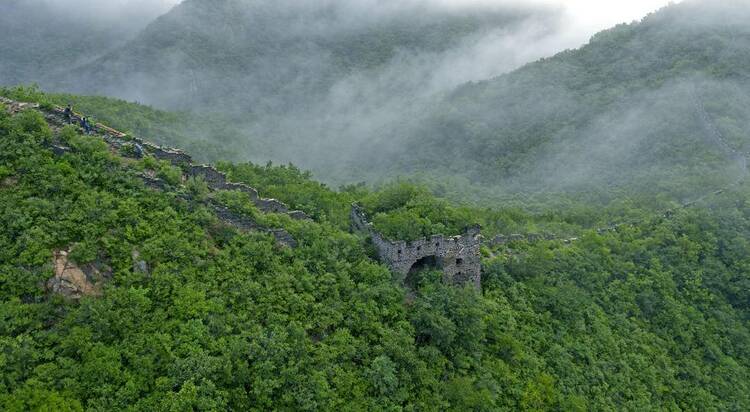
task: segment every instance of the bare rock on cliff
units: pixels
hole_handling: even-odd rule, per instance
[[[61,295],[69,299],[78,300],[85,296],[101,296],[103,290],[103,286],[106,280],[111,277],[111,269],[94,263],[81,266],[80,267],[70,260],[68,256],[68,251],[54,251],[54,276],[46,282],[47,292]]]

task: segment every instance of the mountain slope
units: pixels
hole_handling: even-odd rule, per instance
[[[468,39],[475,39],[506,25],[515,24],[527,16],[527,12],[504,10],[455,11],[448,8],[429,6],[429,2],[346,2],[338,0],[319,2],[236,0],[207,1],[187,0],[150,25],[137,38],[120,49],[87,66],[77,69],[67,83],[73,90],[102,93],[146,102],[169,108],[208,110],[219,108],[243,113],[274,114],[314,104],[328,93],[333,85],[351,75],[381,68],[400,56],[441,54],[456,48]]]
[[[110,51],[126,43],[165,7],[148,0],[124,0],[103,3],[96,0],[59,1],[55,0],[5,0],[0,5],[0,53],[0,85],[14,85],[31,82],[49,86],[52,80],[79,66],[93,61]]]
[[[465,63],[467,44],[539,18],[535,13],[502,11],[484,16],[431,9],[417,18],[384,12],[364,19],[337,1],[322,7],[296,4],[238,1],[205,2],[191,1],[154,23],[129,45],[74,74],[87,79],[88,90],[128,96],[166,106],[196,109],[204,114],[222,110],[220,126],[203,127],[199,139],[219,142],[232,149],[232,158],[296,163],[324,180],[338,184],[417,175],[454,198],[487,201],[553,193],[582,196],[600,203],[642,192],[685,203],[742,179],[747,172],[737,154],[748,150],[747,132],[750,122],[747,100],[750,34],[744,22],[749,13],[746,2],[689,1],[663,9],[638,23],[620,26],[596,35],[588,45],[526,66],[508,75],[464,85],[447,94],[449,80],[435,88],[436,74],[425,67]]]
[[[588,45],[526,66],[512,73],[490,80],[464,85],[439,102],[433,112],[401,134],[408,141],[383,158],[394,161],[383,166],[403,173],[424,171],[443,176],[460,176],[472,184],[503,194],[546,192],[580,192],[619,190],[634,192],[667,193],[685,201],[705,187],[727,185],[748,172],[715,137],[714,129],[729,143],[730,151],[747,152],[750,147],[750,111],[747,104],[750,55],[750,28],[745,24],[750,8],[746,2],[689,1],[660,10],[638,23],[622,25],[596,35]]]
[[[578,242],[519,242],[485,251],[482,292],[441,285],[438,272],[421,272],[415,290],[405,291],[368,252],[367,241],[346,232],[347,222],[338,213],[354,200],[371,200],[396,226],[407,220],[430,219],[446,228],[452,219],[474,216],[511,222],[524,218],[517,212],[459,209],[440,203],[421,190],[401,185],[375,194],[359,187],[336,193],[293,168],[222,164],[233,180],[250,184],[307,211],[315,221],[297,221],[283,215],[261,213],[240,193],[209,194],[201,181],[180,179],[184,171],[149,157],[139,160],[125,147],[110,147],[100,135],[81,135],[73,126],[48,128],[47,117],[31,109],[9,117],[0,103],[0,354],[0,408],[4,410],[271,410],[581,410],[748,409],[750,405],[750,271],[750,219],[747,214],[748,189],[745,185],[719,199],[715,209],[684,209],[667,218],[642,214],[639,223],[608,232],[581,231]],[[250,219],[290,231],[298,243],[296,248],[282,247],[270,236],[226,225],[204,202],[208,196]],[[79,281],[105,283],[78,301],[65,299],[44,288],[60,269],[60,256],[65,256],[64,270],[92,273]],[[168,182],[155,191],[143,184],[144,176],[160,175]],[[574,221],[574,216],[549,213],[539,219]]]

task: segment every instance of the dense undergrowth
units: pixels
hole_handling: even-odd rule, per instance
[[[233,179],[253,184],[266,196],[275,196],[310,213],[314,222],[295,222],[283,216],[260,214],[240,194],[211,195],[197,182],[165,192],[146,189],[135,173],[156,166],[154,160],[132,161],[115,156],[96,138],[77,135],[72,127],[54,135],[33,110],[10,118],[0,109],[0,410],[563,410],[742,410],[750,408],[750,260],[748,192],[741,189],[714,200],[713,207],[679,210],[668,220],[620,205],[624,218],[642,216],[637,224],[602,234],[586,229],[587,213],[528,215],[516,210],[498,211],[454,207],[420,188],[399,181],[376,191],[357,185],[336,192],[293,167],[221,164]],[[423,273],[413,294],[393,283],[387,270],[373,260],[363,239],[348,233],[347,209],[352,200],[364,204],[382,229],[392,235],[418,236],[436,229],[452,231],[477,221],[495,229],[555,225],[579,233],[579,242],[523,242],[486,252],[482,291],[443,286],[434,272]],[[101,297],[88,297],[77,303],[46,294],[41,285],[52,276],[52,251],[69,247],[75,262],[106,261],[113,273]],[[267,234],[241,233],[223,224],[194,197],[210,196],[271,226],[287,228],[301,244],[295,249],[279,247]],[[59,138],[74,151],[56,158],[45,144]],[[134,250],[149,264],[147,273],[134,270]]]

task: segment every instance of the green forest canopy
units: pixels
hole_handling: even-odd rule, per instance
[[[53,133],[39,114],[31,110],[11,118],[0,109],[0,406],[5,410],[226,410],[512,410],[661,409],[742,410],[750,408],[750,260],[748,190],[743,186],[714,200],[716,207],[679,210],[669,219],[622,206],[623,215],[641,215],[639,223],[601,234],[586,229],[576,214],[503,212],[454,207],[402,181],[377,192],[357,185],[338,192],[327,188],[294,167],[221,164],[230,176],[308,211],[315,220],[307,223],[258,213],[245,203],[246,212],[267,224],[287,229],[301,243],[297,249],[279,248],[270,236],[225,228],[208,209],[184,196],[185,187],[162,193],[145,188],[137,173],[154,165],[150,159],[133,162],[111,153],[99,139],[79,135],[71,127]],[[519,226],[557,224],[580,233],[580,241],[523,243],[486,250],[481,291],[447,287],[426,272],[410,298],[368,251],[363,239],[348,233],[345,212],[350,201],[360,201],[383,219],[385,227],[411,211],[450,230],[465,220],[503,221]],[[113,269],[102,297],[87,297],[76,303],[46,294],[40,286],[51,276],[52,251],[67,247],[78,264],[102,259]],[[53,155],[47,144],[56,140],[74,149],[60,158]],[[147,274],[133,269],[133,250],[149,264]],[[236,207],[237,198],[217,198]]]

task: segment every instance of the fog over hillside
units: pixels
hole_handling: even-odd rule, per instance
[[[150,25],[127,45],[55,78],[48,86],[80,93],[109,95],[173,110],[186,110],[226,117],[235,128],[235,139],[222,132],[209,137],[230,144],[240,158],[298,163],[303,167],[316,169],[330,162],[330,156],[349,160],[361,143],[395,131],[408,113],[420,117],[436,96],[466,82],[491,78],[561,49],[568,40],[559,35],[565,24],[563,10],[546,5],[505,2],[486,4],[480,2],[458,3],[430,0],[399,1],[391,0],[264,1],[228,0],[213,2],[186,0]],[[334,164],[328,174],[338,173]]]
[[[750,0],[567,0],[0,0],[0,411],[572,411],[750,411]]]
[[[84,64],[92,61],[109,51],[124,44],[157,17],[173,7],[173,2],[164,0],[4,0],[0,4],[0,68],[0,85],[10,85],[35,82],[43,85],[52,86],[51,79]]]
[[[528,2],[506,1],[391,0],[327,1],[185,0],[157,19],[123,45],[40,81],[44,87],[87,94],[101,94],[194,114],[196,123],[184,125],[185,146],[197,141],[222,150],[197,153],[204,160],[230,159],[297,164],[329,183],[375,182],[399,176],[421,176],[478,196],[605,190],[613,189],[659,191],[680,187],[673,194],[682,201],[692,198],[699,190],[679,183],[684,178],[705,176],[705,186],[730,183],[740,171],[706,135],[691,99],[697,93],[716,127],[740,148],[746,143],[738,129],[750,115],[730,102],[739,97],[715,90],[746,90],[747,26],[743,23],[749,9],[747,1],[686,1],[652,13],[641,22],[622,24],[597,34],[582,48],[555,53],[584,41],[588,29],[613,18],[626,22],[649,5],[660,6],[662,2],[613,3],[611,15],[601,3],[541,1]],[[128,9],[125,2],[111,5],[108,12]]]

